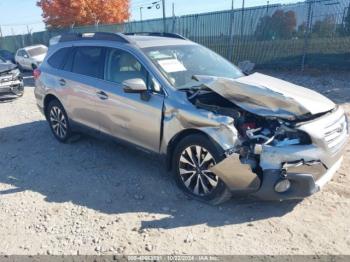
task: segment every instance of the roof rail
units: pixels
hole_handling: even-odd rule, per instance
[[[59,42],[66,42],[84,40],[98,40],[115,41],[125,43],[130,43],[130,42],[123,34],[117,33],[97,32],[93,33],[71,33],[63,34],[60,39]]]
[[[175,38],[184,40],[188,40],[186,38],[180,35],[175,33],[159,32],[132,32],[128,33],[124,33],[124,35],[135,35],[150,36],[167,37],[171,38]]]

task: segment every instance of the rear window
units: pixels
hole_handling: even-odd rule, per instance
[[[31,57],[32,57],[44,54],[47,52],[47,48],[45,47],[43,47],[39,46],[41,47],[37,47],[27,50],[27,51]]]
[[[80,47],[76,49],[72,68],[72,72],[75,73],[97,78],[103,79],[104,66],[105,56],[105,49],[102,47]]]
[[[71,49],[72,48],[62,48],[53,54],[48,60],[48,64],[54,68],[59,69],[61,69],[62,68],[64,63],[67,59],[67,55]]]

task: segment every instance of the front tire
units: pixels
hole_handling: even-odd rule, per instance
[[[68,117],[61,103],[57,100],[52,100],[49,104],[46,111],[46,116],[53,134],[57,140],[63,143],[67,142],[67,141],[71,136],[71,128],[70,126]]]
[[[173,156],[173,174],[177,184],[184,193],[194,199],[215,205],[222,203],[230,199],[231,195],[230,191],[222,180],[209,170],[210,168],[224,159],[224,155],[217,146],[204,135],[196,134],[185,137],[176,147]]]

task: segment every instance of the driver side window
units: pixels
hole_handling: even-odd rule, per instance
[[[116,49],[108,49],[105,70],[105,80],[122,84],[122,82],[129,79],[140,78],[144,80],[147,85],[148,81],[148,72],[134,56],[127,52],[122,50]]]
[[[29,58],[29,57],[28,53],[24,50],[22,50],[22,57]]]
[[[19,50],[17,55],[21,57],[25,56],[24,55],[24,51],[23,50]]]

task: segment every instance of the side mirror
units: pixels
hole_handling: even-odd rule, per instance
[[[24,58],[28,58],[30,57],[26,54],[24,54]]]
[[[243,61],[242,61],[238,63],[238,66],[245,75],[250,75],[253,71],[255,67],[255,64],[247,60]]]
[[[143,93],[148,90],[146,84],[144,80],[140,78],[136,78],[134,79],[130,79],[123,81],[124,91],[126,93]]]

